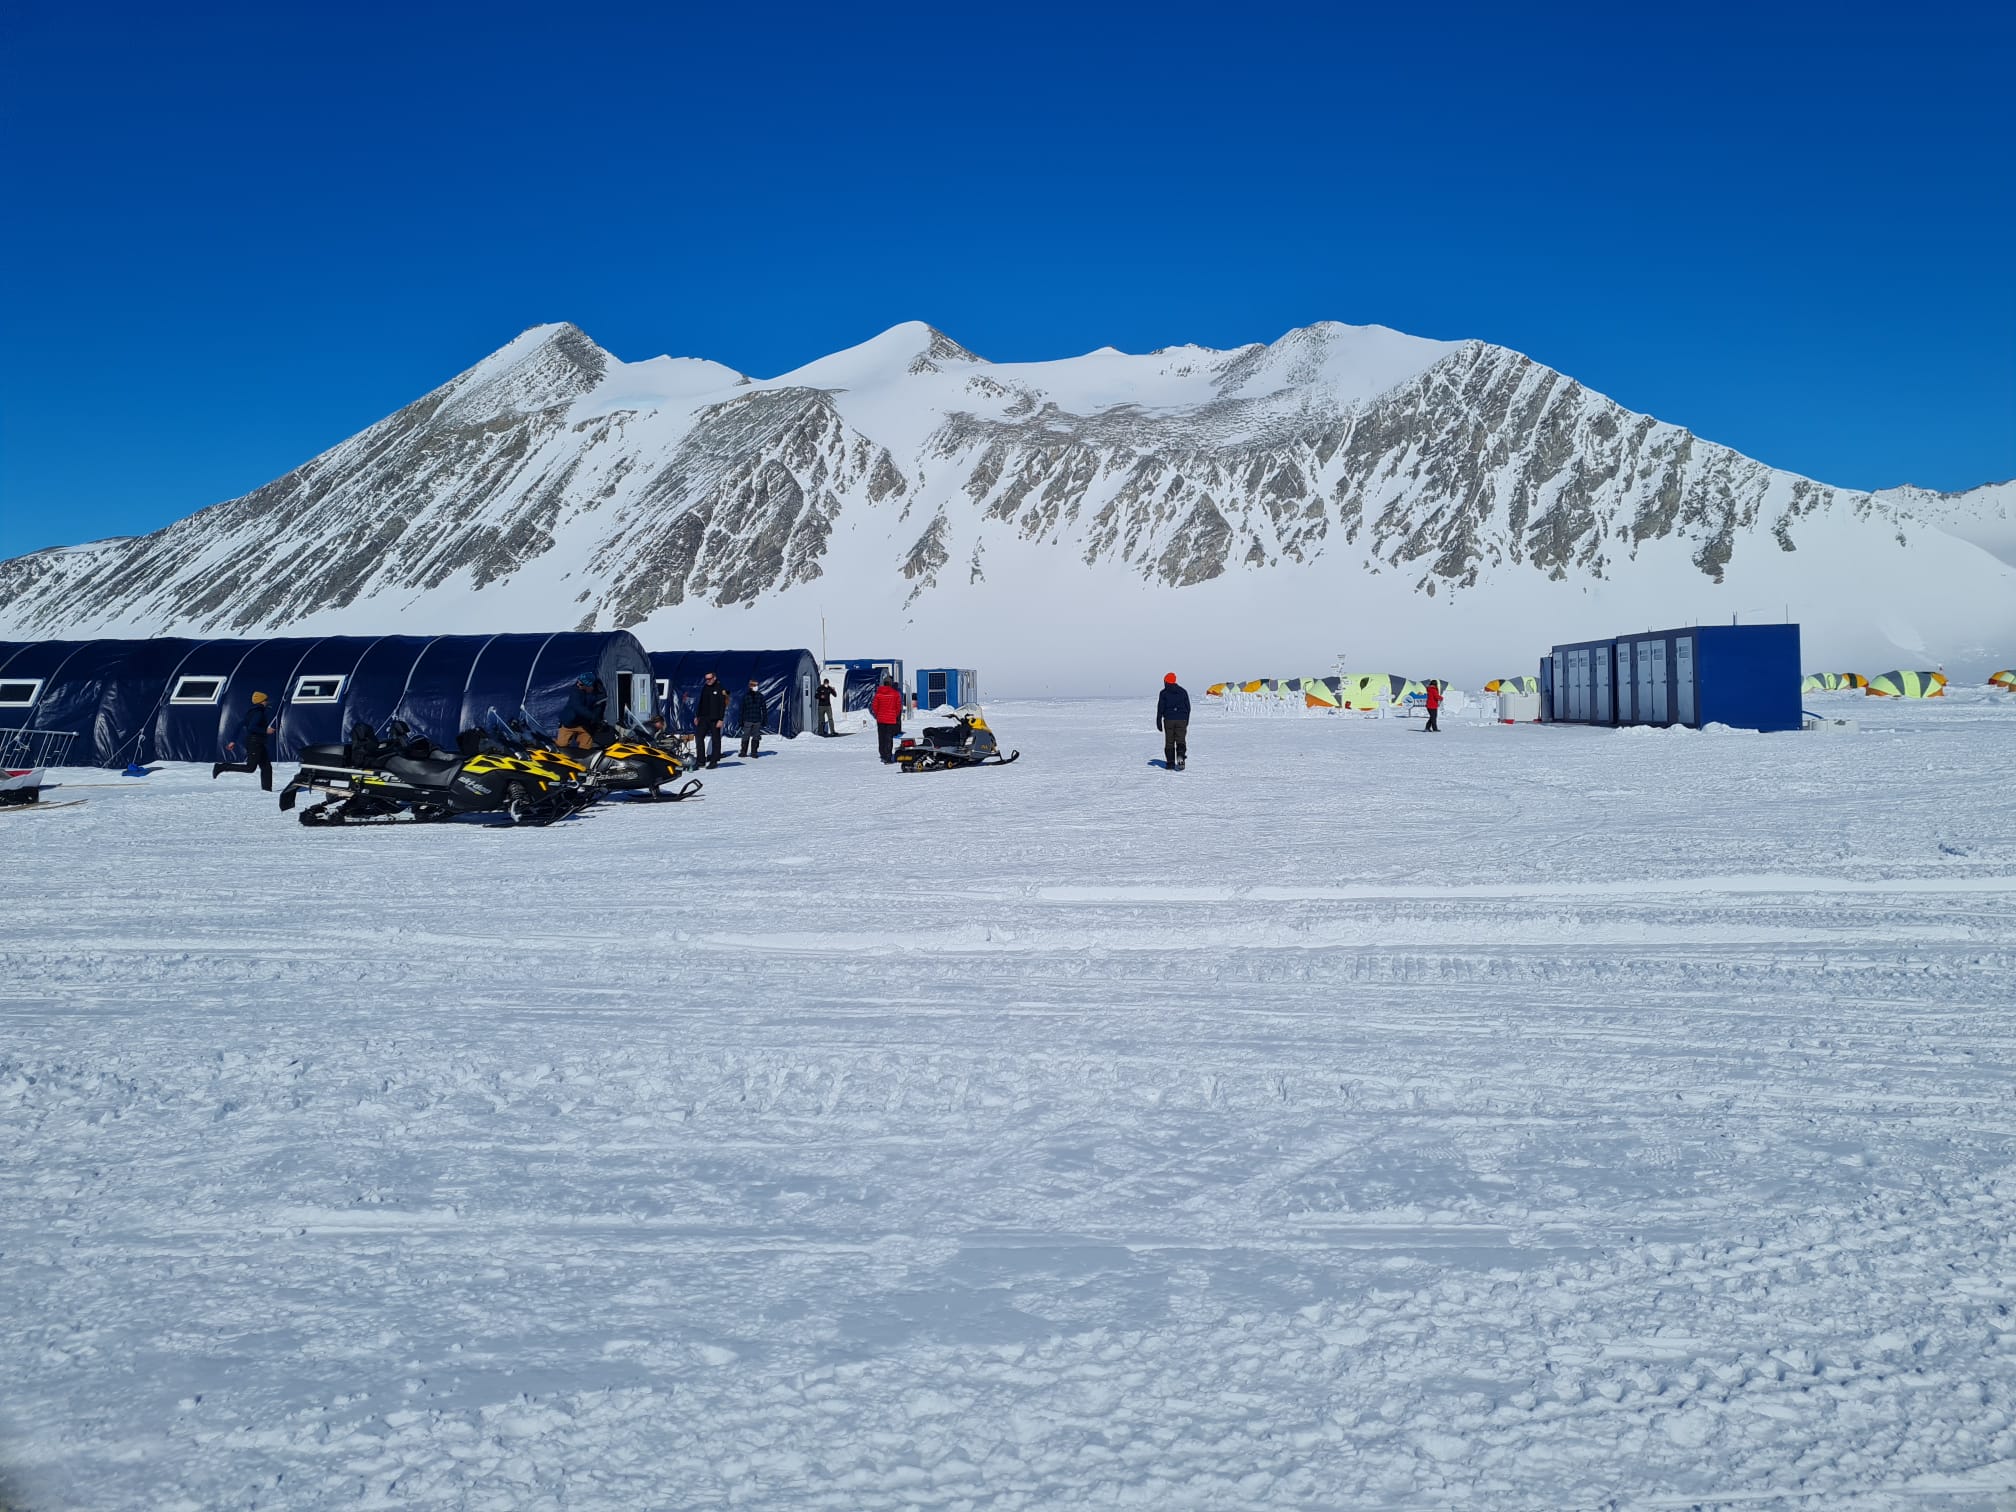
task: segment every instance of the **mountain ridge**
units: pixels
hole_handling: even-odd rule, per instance
[[[1160,644],[1209,645],[1192,620],[1217,615],[1225,653],[1260,657],[1320,638],[1396,642],[1456,655],[1452,605],[1472,636],[1514,631],[1548,644],[1587,629],[1586,613],[1610,599],[1702,618],[1769,599],[1810,602],[1829,645],[2005,656],[2016,592],[2016,488],[1860,493],[1772,469],[1670,423],[1632,412],[1527,356],[1479,341],[1444,342],[1327,321],[1229,350],[1186,346],[1027,363],[990,363],[931,325],[912,321],[768,380],[692,357],[622,362],[568,321],[533,327],[435,389],[265,486],[141,535],[0,561],[0,635],[465,628],[503,623],[638,627],[664,638],[750,632],[753,611],[772,640],[806,640],[831,599],[847,636],[889,638],[918,629],[1002,666],[1044,666],[1103,632],[1118,659]],[[967,622],[998,590],[1026,598],[1056,635],[1048,648]],[[1863,636],[1837,600],[1842,589],[1869,600]],[[1102,618],[1121,599],[1141,618],[1132,628]],[[1261,621],[1236,610],[1263,584]]]

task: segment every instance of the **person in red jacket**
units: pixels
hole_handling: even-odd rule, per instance
[[[1438,681],[1430,680],[1426,685],[1424,700],[1427,712],[1427,723],[1425,729],[1429,732],[1439,732],[1438,714],[1442,701],[1441,687]]]
[[[871,696],[870,711],[876,723],[880,760],[885,764],[894,764],[894,741],[900,733],[903,710],[903,696],[890,675],[885,673],[880,684]]]

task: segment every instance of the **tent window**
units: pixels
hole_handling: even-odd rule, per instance
[[[31,707],[37,700],[42,686],[41,680],[0,680],[0,707],[19,708]]]
[[[669,706],[670,696],[670,679],[660,678],[655,680],[658,707],[663,708]]]
[[[291,696],[293,702],[313,704],[326,704],[338,702],[346,678],[342,676],[302,676],[297,681]]]
[[[178,679],[170,695],[170,704],[215,704],[221,696],[225,683],[225,678],[212,676],[185,676]]]

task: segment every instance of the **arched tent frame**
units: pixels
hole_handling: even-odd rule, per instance
[[[770,710],[765,731],[790,739],[815,727],[819,663],[807,649],[668,652],[651,651],[650,658],[670,728],[684,733],[692,732],[694,707],[707,672],[712,671],[730,696],[725,732],[738,737],[740,733],[739,697],[754,676]]]
[[[444,747],[494,709],[507,718],[522,714],[549,729],[564,707],[576,676],[600,678],[609,694],[610,712],[642,721],[654,708],[650,658],[629,632],[561,632],[480,636],[299,637],[0,643],[0,677],[41,683],[29,708],[0,710],[0,724],[77,731],[74,761],[112,767],[163,760],[214,761],[247,717],[253,691],[265,691],[279,728],[271,750],[276,760],[294,759],[304,745],[342,742],[356,724],[404,720],[417,733]],[[177,702],[174,692],[185,677],[219,680],[215,698]],[[335,690],[328,697],[296,696],[306,678]]]

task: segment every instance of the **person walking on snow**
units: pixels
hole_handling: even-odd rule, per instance
[[[761,692],[758,679],[751,677],[747,690],[741,697],[739,707],[740,757],[754,759],[759,753],[760,741],[764,733],[768,714],[767,703]]]
[[[1438,714],[1442,701],[1442,694],[1439,682],[1431,680],[1426,683],[1424,701],[1427,712],[1427,721],[1424,732],[1439,732]]]
[[[251,695],[251,704],[238,729],[239,740],[226,741],[226,756],[234,756],[242,739],[245,756],[244,761],[232,760],[213,764],[213,780],[224,771],[259,773],[262,790],[270,792],[272,788],[272,770],[267,741],[269,737],[277,734],[278,720],[264,692],[256,691]]]
[[[880,760],[885,764],[894,764],[894,740],[900,734],[903,709],[902,695],[890,675],[885,674],[870,700],[870,711],[876,723]]]
[[[1174,672],[1165,674],[1157,705],[1156,726],[1165,736],[1165,770],[1183,770],[1187,760],[1187,727],[1191,711],[1189,695],[1180,685]]]
[[[694,766],[717,767],[721,758],[722,727],[728,710],[728,694],[726,688],[718,683],[715,674],[710,671],[704,675],[703,687],[695,702],[694,719]]]
[[[830,737],[836,734],[833,705],[837,695],[829,680],[823,678],[816,693],[818,722],[817,735]]]

